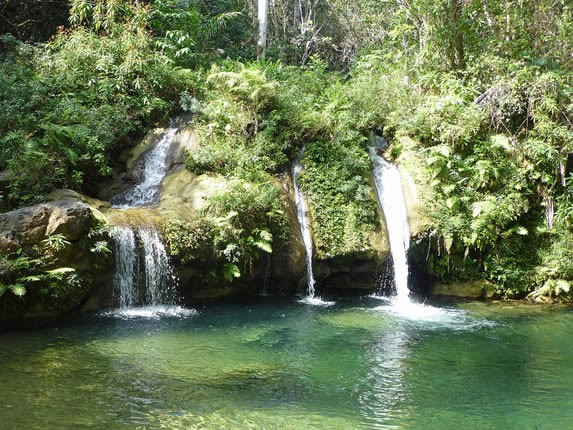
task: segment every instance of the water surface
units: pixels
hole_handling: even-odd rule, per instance
[[[245,305],[225,305],[186,310],[179,308],[105,314],[44,328],[0,333],[0,429],[118,429],[127,428],[150,429],[405,429],[564,429],[573,427],[573,313],[566,308],[471,303],[419,309],[415,312],[395,312],[388,303],[371,298],[338,300],[330,307],[309,306],[292,300],[267,298],[262,302]]]

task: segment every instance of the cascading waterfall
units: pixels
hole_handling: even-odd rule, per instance
[[[178,129],[174,125],[170,125],[156,146],[145,155],[144,160],[144,167],[143,180],[132,188],[117,195],[112,198],[111,202],[114,208],[121,208],[125,209],[130,208],[157,204],[159,200],[161,183],[165,175],[167,156],[176,133]]]
[[[120,308],[125,309],[141,304],[155,306],[168,303],[170,292],[167,287],[173,274],[166,250],[159,234],[155,229],[148,227],[141,227],[134,229],[127,226],[114,226],[112,230],[115,246],[114,252],[115,256],[116,270],[114,277],[114,282]],[[144,278],[137,276],[141,272]]]
[[[386,220],[394,272],[394,280],[396,288],[396,294],[395,303],[400,304],[410,303],[409,297],[407,251],[409,247],[410,236],[407,213],[400,176],[398,169],[377,153],[388,144],[382,137],[376,137],[374,143],[369,148],[369,152],[373,165],[373,175],[378,198]]]
[[[301,163],[304,153],[304,147],[300,149],[299,153],[292,166],[292,174],[296,207],[297,209],[297,216],[305,249],[306,255],[305,259],[307,276],[307,296],[309,299],[313,299],[315,295],[315,282],[312,265],[313,253],[313,249],[312,236],[310,230],[308,216],[308,206],[298,186],[297,180],[298,176],[302,171],[302,167]]]
[[[169,303],[170,298],[169,285],[173,277],[173,273],[166,250],[159,232],[152,226],[140,226],[134,227],[121,225],[113,227],[112,234],[115,245],[114,249],[116,269],[114,284],[119,301],[120,308],[125,309],[142,304],[153,306]],[[165,132],[156,146],[145,155],[143,181],[132,188],[115,196],[111,200],[114,208],[127,209],[157,204],[159,200],[161,184],[166,172],[166,160],[174,137],[177,131],[176,127],[172,125]]]
[[[155,305],[163,303],[168,299],[166,286],[169,284],[169,279],[173,272],[171,268],[166,250],[162,240],[158,232],[153,229],[146,229],[140,228],[138,233],[142,245],[144,256],[146,299],[150,305]]]
[[[114,253],[116,270],[114,276],[114,283],[118,297],[120,308],[125,308],[132,307],[137,301],[137,289],[134,282],[137,271],[136,265],[138,261],[135,237],[134,231],[130,227],[114,226],[112,230],[112,237],[114,241]]]

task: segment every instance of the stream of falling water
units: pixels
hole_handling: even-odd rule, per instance
[[[301,162],[304,155],[304,147],[301,148],[297,157],[294,161],[292,167],[292,175],[295,199],[297,211],[297,216],[305,249],[305,257],[307,289],[307,295],[302,301],[303,303],[326,306],[333,304],[335,302],[328,302],[324,301],[319,297],[315,297],[315,281],[312,264],[313,258],[313,245],[308,214],[309,210],[304,196],[299,188],[297,179],[302,170],[302,166]]]
[[[173,313],[162,305],[173,306],[173,292],[169,289],[173,282],[173,271],[160,234],[154,226],[121,226],[113,226],[112,235],[114,242],[114,252],[116,271],[114,277],[114,286],[120,309],[124,316],[130,316],[131,311],[136,316],[155,316],[162,313]],[[166,172],[166,159],[178,128],[171,124],[159,141],[144,157],[144,169],[142,182],[110,199],[114,208],[126,209],[157,204],[160,197],[161,184]],[[148,306],[149,315],[142,314],[142,310],[133,308],[141,305]]]
[[[387,304],[381,306],[376,309],[411,320],[436,322],[447,320],[450,316],[447,310],[416,302],[411,300],[408,281],[409,271],[407,256],[409,245],[410,235],[407,212],[400,174],[396,166],[388,162],[378,153],[387,146],[385,139],[376,136],[373,144],[368,147],[373,166],[373,176],[378,197],[381,206],[386,220],[396,291],[396,295],[389,300]],[[386,299],[379,296],[372,296],[379,299]]]
[[[114,251],[116,270],[114,277],[114,284],[120,308],[125,310],[137,305],[157,306],[171,303],[173,294],[169,287],[173,276],[173,272],[165,247],[157,230],[151,227],[113,226],[111,235],[114,239]]]
[[[112,227],[112,237],[114,241],[114,251],[115,263],[114,284],[120,308],[125,308],[132,307],[137,301],[137,290],[135,284],[135,275],[137,272],[137,266],[138,260],[135,237],[134,231],[130,227],[117,226]]]
[[[162,181],[165,176],[166,168],[166,162],[173,140],[178,129],[175,125],[171,124],[159,141],[144,157],[144,166],[143,179],[140,183],[129,189],[111,198],[111,202],[114,208],[121,208],[125,209],[144,206],[153,205],[159,203],[161,185]]]
[[[409,297],[407,251],[409,247],[409,240],[410,236],[407,212],[403,194],[402,185],[399,172],[396,166],[386,161],[378,152],[386,146],[386,142],[383,138],[377,137],[374,144],[369,147],[369,152],[373,165],[373,175],[378,198],[386,220],[391,253],[396,291],[395,303],[400,304],[406,304],[410,302]]]

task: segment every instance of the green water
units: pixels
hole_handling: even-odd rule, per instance
[[[323,308],[282,300],[269,299],[248,305],[226,305],[200,308],[196,314],[155,319],[95,316],[78,321],[55,324],[48,328],[0,333],[0,429],[122,429],[368,429],[373,428],[458,429],[573,429],[573,313],[570,309],[476,303],[442,306],[421,318],[399,316],[377,299],[339,300],[335,306]]]

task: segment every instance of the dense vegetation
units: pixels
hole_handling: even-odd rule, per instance
[[[522,296],[536,288],[566,293],[573,278],[573,182],[570,178],[573,148],[573,38],[573,10],[566,1],[416,0],[409,2],[277,1],[271,5],[266,60],[255,61],[256,2],[249,0],[156,0],[145,2],[123,0],[71,1],[70,26],[44,44],[30,45],[9,36],[1,37],[0,88],[0,179],[2,206],[7,209],[39,201],[55,186],[91,193],[100,179],[112,174],[115,156],[129,145],[133,136],[169,115],[183,110],[192,112],[203,145],[187,158],[187,168],[196,173],[221,174],[234,181],[233,191],[219,197],[206,209],[204,229],[172,224],[172,232],[187,231],[188,246],[173,251],[188,260],[198,235],[214,243],[216,253],[229,267],[227,277],[245,267],[283,233],[266,214],[282,210],[275,178],[287,171],[302,144],[306,147],[301,187],[310,200],[318,259],[349,254],[368,246],[365,239],[379,224],[369,178],[370,167],[365,148],[368,133],[378,127],[391,143],[389,155],[401,161],[404,135],[412,138],[407,154],[415,154],[419,167],[429,177],[431,228],[416,239],[431,274],[443,280],[486,278],[493,282],[502,296]],[[251,201],[259,205],[254,223],[234,207]],[[252,187],[266,187],[257,200],[251,197]]]

